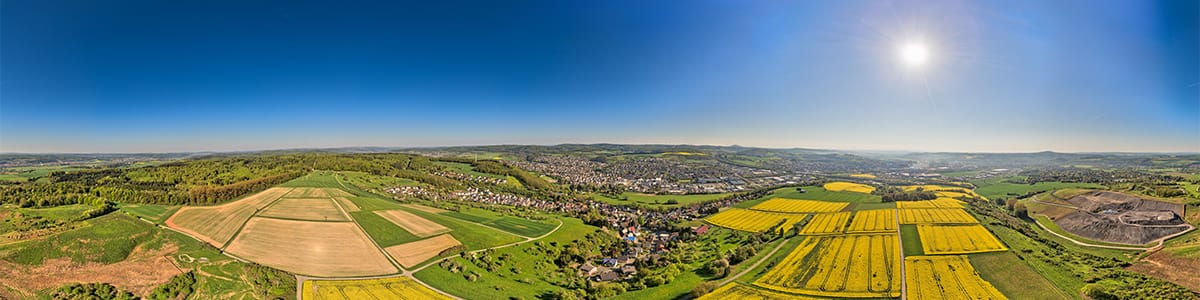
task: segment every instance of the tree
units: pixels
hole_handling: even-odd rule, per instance
[[[1028,214],[1028,210],[1025,204],[1023,203],[1017,203],[1014,207],[1013,214],[1017,217],[1023,219],[1027,219],[1029,218]]]

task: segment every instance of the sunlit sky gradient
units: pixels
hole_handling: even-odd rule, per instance
[[[843,1],[420,1],[406,5],[392,1],[67,1],[12,0],[0,8],[0,152],[147,152],[272,149],[306,147],[593,143],[674,143],[874,150],[969,151],[1200,151],[1200,8],[1195,1]],[[916,67],[900,61],[900,48],[916,40],[929,48],[928,62]]]

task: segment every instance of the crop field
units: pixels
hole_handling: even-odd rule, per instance
[[[259,216],[289,219],[317,221],[350,221],[349,217],[343,213],[336,203],[331,198],[318,199],[296,198],[281,198],[258,214]]]
[[[900,209],[900,223],[905,224],[978,224],[979,222],[967,212],[961,209]]]
[[[723,300],[727,299],[740,300],[762,300],[785,299],[807,300],[812,299],[821,299],[781,293],[765,290],[763,290],[733,282],[732,282],[698,298],[698,300]]]
[[[875,234],[873,235],[850,235],[815,237],[809,237],[767,273],[753,283],[757,286],[782,292],[827,297],[898,297],[900,293],[900,254],[896,234]]]
[[[339,203],[343,209],[344,209],[348,212],[357,212],[361,210],[354,202],[350,200],[346,197],[337,197],[333,199]]]
[[[161,224],[163,222],[178,210],[180,206],[152,205],[154,204],[120,204],[120,209],[132,215],[148,220],[157,224]]]
[[[918,225],[918,231],[924,253],[928,255],[941,254],[961,254],[1008,250],[1005,246],[983,226],[977,225]]]
[[[403,210],[388,210],[384,211],[375,211],[375,213],[382,217],[403,228],[414,235],[420,237],[427,237],[450,231],[450,229],[442,225]]]
[[[754,210],[789,213],[814,213],[837,212],[842,210],[849,205],[849,203],[791,199],[779,198],[775,198],[749,208]]]
[[[423,205],[415,204],[401,204],[401,206],[426,212],[433,213],[445,213],[450,211],[442,209]]]
[[[294,189],[283,197],[288,198],[318,198],[341,197],[349,197],[354,195],[337,188],[319,188],[299,187]]]
[[[711,216],[704,220],[715,225],[737,230],[753,232],[762,232],[782,223],[785,232],[789,230],[793,224],[803,219],[807,215],[801,214],[791,214],[759,211],[733,208],[727,210]]]
[[[877,210],[862,210],[855,212],[855,214],[849,228],[846,232],[850,233],[889,232],[895,232],[897,229],[896,214],[896,210],[892,209],[879,209]]]
[[[802,228],[799,234],[804,235],[838,234],[842,232],[848,222],[851,212],[840,212],[838,213],[830,213],[814,214],[812,219]]]
[[[181,208],[165,222],[167,226],[182,231],[205,241],[219,248],[225,245],[250,218],[260,209],[268,205],[275,200],[290,192],[291,188],[271,188],[261,192],[230,203],[214,206],[205,206],[201,207],[191,206]]]
[[[443,251],[463,244],[449,234],[444,234],[438,236],[422,240],[398,245],[385,248],[385,250],[405,268],[411,267],[419,264],[429,259],[437,256]]]
[[[963,202],[959,200],[951,198],[938,198],[934,200],[912,201],[897,201],[897,207],[902,209],[911,208],[948,208],[961,209]]]
[[[366,276],[396,273],[397,269],[358,226],[351,222],[321,222],[299,221],[265,218],[252,218],[230,244],[226,251],[242,258],[290,272],[306,275],[330,277],[347,276]]]
[[[307,280],[302,284],[301,299],[324,300],[373,299],[451,299],[418,283],[411,278],[406,276],[399,277],[353,280]]]
[[[965,256],[914,256],[905,258],[906,266],[906,285],[908,289],[909,297],[916,299],[1008,299],[989,283],[981,278]]]
[[[868,194],[872,193],[876,188],[868,185],[848,182],[831,182],[823,185],[824,189],[831,191],[841,191],[854,192]]]
[[[873,179],[877,178],[877,176],[872,174],[850,174],[849,176],[857,178]]]

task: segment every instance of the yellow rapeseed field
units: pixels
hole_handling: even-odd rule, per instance
[[[873,179],[877,178],[878,177],[872,174],[850,174],[851,177]]]
[[[963,202],[959,200],[951,198],[938,198],[934,200],[914,201],[897,201],[897,208],[963,208]]]
[[[823,188],[829,191],[844,191],[864,193],[869,194],[875,190],[875,188],[871,186],[862,184],[847,182],[832,182],[824,184]]]
[[[732,229],[753,232],[762,232],[782,223],[785,232],[790,231],[793,224],[803,219],[807,215],[803,214],[798,214],[782,213],[732,208],[708,217],[704,220],[712,224]]]
[[[981,225],[926,225],[922,224],[917,227],[923,249],[925,254],[961,254],[1008,250],[1003,244]]]
[[[905,224],[977,224],[979,221],[962,209],[941,209],[932,208],[928,209],[900,209],[900,223]]]
[[[315,299],[319,300],[334,299],[451,299],[416,282],[412,278],[405,276],[399,277],[356,280],[305,280],[302,286],[301,299]]]
[[[811,220],[802,228],[799,234],[806,235],[838,234],[842,232],[849,219],[851,212],[839,212],[837,213],[829,213],[815,214]]]
[[[906,258],[905,278],[909,298],[917,299],[1008,299],[988,282],[981,278],[969,262],[966,256],[911,256]]]
[[[862,210],[855,212],[854,216],[847,233],[885,232],[894,232],[897,230],[896,213],[896,209],[879,209],[875,210]]]
[[[874,234],[872,235],[850,235],[815,237],[809,237],[766,274],[755,281],[754,285],[773,290],[790,293],[826,297],[898,297],[900,292],[899,267],[900,250],[897,246],[898,237],[894,234]]]
[[[843,210],[850,203],[842,202],[832,202],[809,200],[804,200],[780,198],[773,198],[750,208],[754,210],[791,213],[813,213],[836,212]]]

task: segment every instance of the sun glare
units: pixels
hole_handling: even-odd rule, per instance
[[[925,65],[929,59],[930,55],[929,49],[925,44],[918,42],[910,42],[901,46],[899,52],[901,61],[908,66],[917,67]]]

